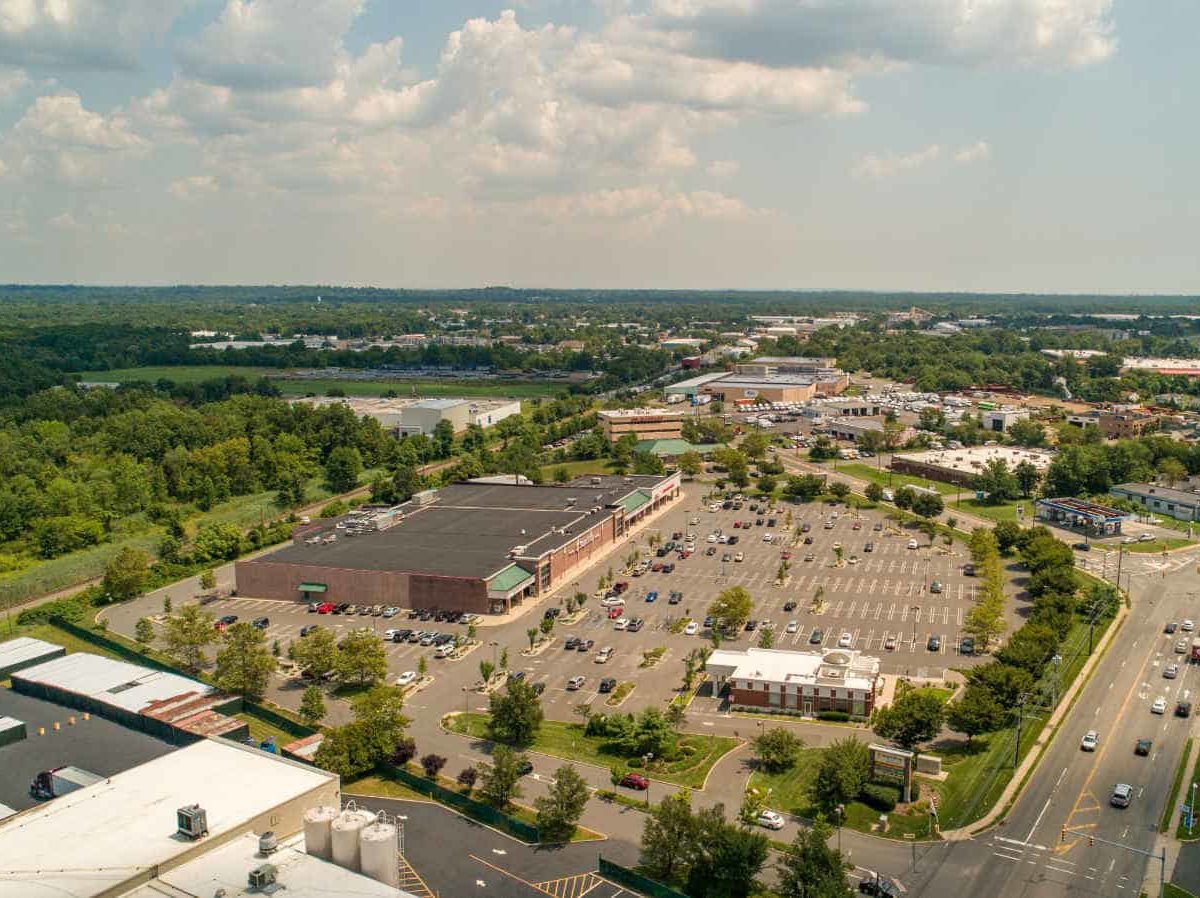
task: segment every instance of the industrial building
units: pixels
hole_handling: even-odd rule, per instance
[[[399,886],[403,861],[400,851],[401,824],[355,809],[341,810],[339,779],[334,774],[226,740],[206,739],[70,792],[0,822],[0,894],[32,898],[144,898],[281,893],[296,898],[354,894],[377,898],[407,898]]]
[[[597,415],[604,435],[611,443],[615,443],[628,434],[633,434],[639,441],[652,440],[679,439],[682,434],[682,424],[685,417],[685,412],[662,409],[645,408],[602,410]]]
[[[985,446],[958,449],[934,450],[893,456],[890,466],[893,471],[972,488],[975,478],[987,464],[997,460],[1005,462],[1011,471],[1024,462],[1031,464],[1040,472],[1044,472],[1054,456],[1050,452],[1006,446]]]
[[[981,415],[983,428],[989,431],[999,433],[1004,433],[1017,421],[1025,420],[1030,417],[1030,413],[1027,409],[1009,408],[1002,408],[983,411]]]
[[[432,434],[439,423],[444,420],[449,421],[456,433],[464,431],[471,424],[486,428],[521,412],[521,402],[513,399],[437,398],[312,397],[294,400],[317,406],[340,405],[347,407],[359,417],[370,417],[378,421],[384,429],[397,436],[412,434]]]
[[[872,419],[850,416],[825,419],[820,427],[835,439],[858,443],[865,434],[872,433],[882,436],[884,432],[883,420],[877,419]],[[894,437],[896,446],[905,443],[916,435],[916,431],[910,427],[904,427],[897,431]]]
[[[838,395],[849,386],[849,375],[835,369],[829,372],[805,374],[728,374],[708,382],[699,388],[699,392],[732,404],[763,402],[793,404],[806,403],[818,396]]]
[[[292,544],[273,552],[236,562],[235,571],[239,595],[295,601],[319,600],[502,614],[527,597],[545,594],[569,578],[580,565],[612,548],[631,528],[680,496],[680,473],[667,475],[605,476],[582,477],[563,485],[531,485],[466,482],[417,495],[408,503],[388,509],[368,509],[296,529]]]
[[[1181,490],[1150,483],[1137,483],[1129,482],[1110,487],[1110,495],[1134,501],[1150,512],[1166,515],[1179,520],[1192,522],[1200,521],[1200,493]]]
[[[714,693],[727,687],[730,706],[735,710],[743,709],[772,708],[812,716],[823,711],[840,711],[867,718],[872,712],[879,687],[880,659],[856,651],[839,649],[823,652],[799,652],[780,649],[752,648],[741,651],[718,649],[710,654],[705,665],[705,671],[714,678]]]
[[[815,374],[835,371],[837,359],[830,357],[761,356],[748,361],[734,364],[734,371],[738,374],[764,377],[782,374]]]
[[[0,679],[6,679],[22,669],[65,655],[65,649],[61,646],[31,637],[18,637],[0,644]]]

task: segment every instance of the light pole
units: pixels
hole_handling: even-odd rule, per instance
[[[650,752],[643,755],[643,761],[644,769],[649,773],[649,765],[655,755],[651,752]],[[651,803],[650,800],[650,780],[649,776],[646,776],[646,782],[647,786],[646,791],[646,805],[648,809]]]
[[[836,822],[837,842],[837,850],[840,855],[841,853],[841,832],[844,816],[845,808],[844,804],[836,804],[835,810],[837,814]]]
[[[1188,832],[1190,838],[1191,837],[1195,815],[1195,804],[1196,798],[1197,782],[1193,781],[1191,785],[1191,800],[1189,805],[1188,822]]]
[[[917,619],[922,607],[913,605],[910,610],[914,612],[913,619],[913,637],[912,642],[915,644],[917,636],[917,625],[918,621]]]
[[[493,640],[488,643],[493,649],[493,669],[496,669],[498,662],[498,641]]]

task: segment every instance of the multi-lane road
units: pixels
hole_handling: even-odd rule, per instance
[[[996,896],[1125,895],[1137,898],[1147,874],[1156,882],[1160,864],[1137,852],[1158,852],[1157,830],[1187,738],[1196,729],[1196,717],[1182,719],[1172,715],[1177,701],[1195,699],[1200,691],[1200,666],[1187,665],[1174,646],[1183,633],[1164,635],[1165,623],[1200,616],[1200,580],[1192,564],[1181,564],[1167,577],[1152,572],[1133,576],[1133,609],[1060,728],[1027,787],[1002,824],[971,840],[932,846],[905,881],[911,895],[934,898],[966,894]],[[1133,786],[1133,800],[1128,808],[1113,807],[1109,800],[1117,782]],[[1100,744],[1094,753],[1081,750],[1080,740],[1090,728],[1100,733]],[[1134,751],[1138,739],[1154,740],[1150,756],[1137,756]],[[1161,695],[1168,703],[1166,715],[1153,714],[1150,704]],[[1179,662],[1179,675],[1174,679],[1163,678],[1164,667]]]

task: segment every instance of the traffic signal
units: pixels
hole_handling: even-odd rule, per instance
[[[1065,843],[1067,835],[1067,828],[1064,824],[1061,829],[1060,840],[1060,844]]]
[[[1089,846],[1095,846],[1095,837],[1090,835],[1089,836]]]

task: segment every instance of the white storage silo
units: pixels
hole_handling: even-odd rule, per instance
[[[361,871],[363,875],[399,889],[399,841],[397,825],[389,822],[379,821],[363,828],[360,838],[361,858]]]
[[[333,821],[339,816],[340,812],[337,807],[329,806],[318,806],[306,810],[303,816],[304,826],[305,850],[307,854],[329,861],[332,855],[332,843],[331,826]]]
[[[374,821],[375,815],[369,811],[351,808],[342,812],[331,824],[332,859],[335,864],[356,872],[360,872],[360,835],[363,829]]]

